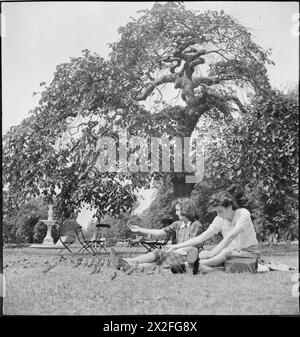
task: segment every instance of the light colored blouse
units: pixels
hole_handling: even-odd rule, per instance
[[[231,232],[233,228],[239,228],[239,232],[237,236],[231,241],[228,247],[232,248],[239,249],[247,248],[254,245],[257,245],[258,241],[257,240],[256,235],[249,211],[244,208],[240,208],[234,211],[234,216],[231,222],[217,215],[209,227],[209,230],[213,230],[214,234],[222,233],[223,238],[227,236]]]

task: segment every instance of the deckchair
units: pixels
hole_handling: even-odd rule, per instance
[[[164,240],[158,240],[160,239],[154,240],[148,240],[142,239],[140,242],[140,244],[150,252],[154,249],[160,249],[169,242],[172,236],[172,233],[167,233],[166,236]]]
[[[171,239],[173,244],[174,242],[174,237],[175,233],[169,232],[163,240],[158,240],[160,239],[154,240],[146,240],[144,239],[140,241],[140,244],[150,252],[151,251],[154,249],[160,249],[165,245],[166,245]],[[163,219],[162,218],[161,224],[162,222],[162,228],[167,226],[174,222],[172,221],[174,220],[167,218]]]
[[[142,235],[138,235],[134,238],[130,238],[126,240],[128,243],[130,247],[136,247],[140,246],[141,242],[144,238]]]

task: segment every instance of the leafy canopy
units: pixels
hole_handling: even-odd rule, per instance
[[[13,206],[27,198],[43,193],[49,200],[56,194],[55,203],[62,217],[67,217],[79,211],[84,203],[96,208],[99,217],[106,213],[112,216],[130,210],[136,200],[133,194],[135,188],[149,185],[152,178],[161,179],[161,173],[99,172],[96,167],[97,158],[104,156],[104,149],[98,146],[98,140],[105,136],[115,137],[117,148],[121,145],[117,135],[119,130],[127,129],[129,135],[145,137],[168,135],[190,136],[196,126],[200,116],[216,109],[228,115],[234,105],[242,112],[246,112],[237,94],[238,88],[251,88],[258,94],[266,95],[270,87],[265,64],[270,64],[269,51],[265,51],[254,42],[246,28],[224,12],[210,11],[199,13],[188,10],[180,3],[170,2],[164,4],[156,3],[150,10],[142,11],[140,16],[119,29],[120,40],[110,44],[111,52],[107,60],[85,49],[80,57],[71,58],[69,62],[58,65],[50,84],[41,83],[42,90],[39,104],[19,126],[11,128],[4,139],[3,171],[4,181]],[[182,105],[170,106],[160,90],[166,83],[181,91]],[[151,110],[146,107],[147,99],[153,97],[154,91],[159,93],[160,99],[151,103]],[[131,148],[131,154],[137,149]]]

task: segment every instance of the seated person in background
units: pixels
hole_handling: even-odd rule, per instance
[[[215,234],[222,233],[223,238],[211,251],[201,251],[199,254],[200,272],[202,265],[204,270],[207,270],[206,266],[210,267],[214,267],[222,265],[228,257],[233,255],[240,256],[247,250],[248,252],[257,245],[258,241],[257,240],[256,235],[249,211],[244,208],[239,208],[235,199],[229,192],[223,191],[212,195],[210,202],[212,209],[217,212],[217,215],[207,230],[198,236],[177,244],[167,246],[167,252],[171,252],[179,248],[183,248],[193,246],[198,246],[210,238]],[[194,254],[195,262],[198,257],[198,250],[194,248]],[[190,257],[193,255],[190,252]],[[190,263],[193,261],[191,258]]]
[[[152,229],[142,228],[138,226],[128,225],[128,226],[132,232],[139,233],[146,235],[161,236],[169,233],[176,232],[176,239],[178,244],[198,235],[202,232],[202,226],[200,222],[196,220],[197,215],[194,203],[189,198],[177,199],[173,204],[174,209],[179,219],[178,221],[174,222],[170,225],[161,229]],[[162,249],[157,249],[149,253],[132,258],[125,258],[123,259],[117,256],[113,248],[111,250],[111,262],[116,268],[125,270],[129,269],[131,265],[139,265],[139,267],[144,267],[148,268],[156,265],[160,265],[164,262],[169,264],[171,266],[179,266],[186,262],[189,252],[191,247],[186,246],[182,249],[174,250],[168,254]]]

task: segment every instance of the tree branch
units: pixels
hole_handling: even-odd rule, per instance
[[[207,50],[203,49],[199,50],[197,50],[193,48],[194,52],[195,51],[193,55],[189,56],[188,57],[189,61],[193,61],[197,59],[202,56],[207,54]],[[188,52],[184,52],[185,55]],[[188,51],[190,53],[191,51],[192,50]]]
[[[173,57],[167,56],[169,57],[166,57],[162,59],[158,60],[161,62],[166,62],[171,63],[175,61],[181,61],[181,59],[177,57]]]
[[[166,75],[151,83],[146,87],[143,93],[135,97],[136,100],[139,101],[146,100],[147,98],[153,91],[156,87],[162,84],[175,82],[175,80],[177,76],[176,74],[169,74],[171,75]]]
[[[178,57],[171,57],[169,56],[164,58],[158,61],[160,62],[164,62],[171,63],[176,62],[176,64],[171,66],[170,67],[170,71],[173,75],[175,73],[175,69],[181,65],[181,63],[182,59]]]
[[[227,100],[233,101],[239,108],[242,113],[246,113],[246,111],[243,105],[239,99],[238,97],[234,96],[227,96],[227,98],[226,96]]]
[[[193,61],[189,64],[191,68],[193,68],[198,65],[200,64],[204,64],[205,63],[205,59],[201,57],[199,58],[198,58]]]
[[[231,75],[232,76],[220,77],[198,77],[193,79],[193,83],[195,88],[203,84],[209,86],[218,84],[224,81],[226,81],[236,79],[235,77]]]
[[[225,96],[215,91],[210,88],[208,88],[207,93],[208,97],[212,97],[217,100],[216,103],[220,103],[221,104],[229,101],[233,101],[239,108],[242,113],[245,113],[245,109],[238,97],[231,95],[229,95]]]
[[[226,57],[219,52],[223,49],[213,50],[208,51],[205,49],[197,49],[193,47],[191,49],[184,52],[183,54],[185,54],[190,61],[196,60],[198,58],[202,56],[207,55],[212,53],[216,53],[220,55],[221,56],[226,59]],[[193,55],[186,55],[187,54],[191,54],[189,53],[193,53]]]
[[[78,125],[76,126],[68,126],[68,129],[67,130],[70,136],[73,136],[79,132],[79,128],[84,125],[87,125],[87,122],[83,122]],[[77,128],[77,131],[73,133],[71,133],[69,129],[75,129],[73,128]]]

